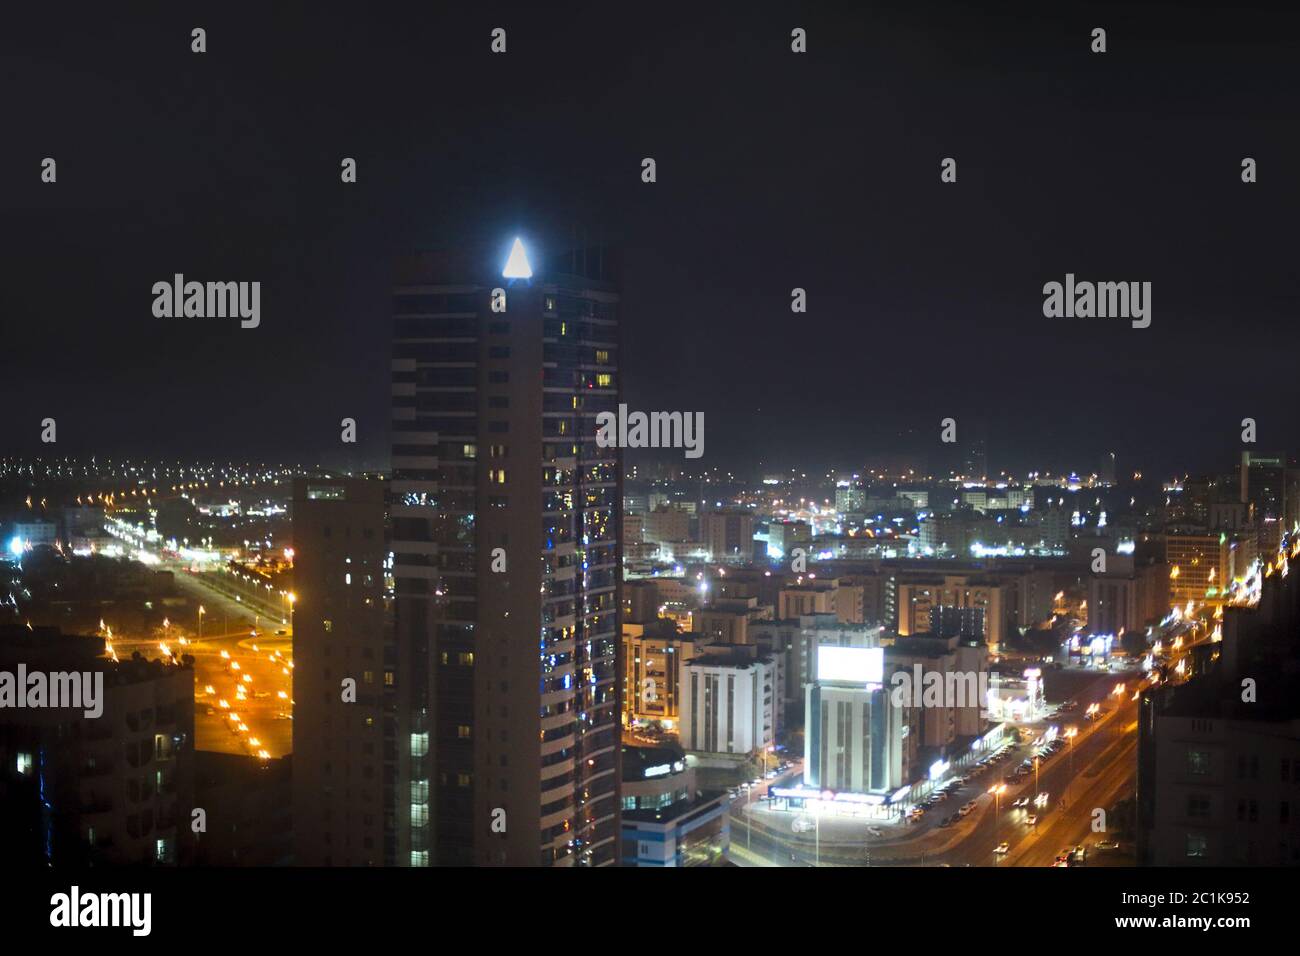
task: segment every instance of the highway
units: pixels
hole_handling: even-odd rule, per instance
[[[1136,759],[1136,703],[1130,698],[1137,681],[1134,675],[1099,676],[1087,693],[1080,694],[1078,711],[1055,715],[1047,723],[1079,729],[1071,745],[1039,762],[1037,779],[1032,771],[1015,784],[1008,784],[998,800],[990,793],[1031,751],[1027,744],[1017,748],[1014,756],[992,767],[928,813],[924,823],[900,831],[899,825],[839,819],[824,821],[819,841],[813,832],[795,834],[789,827],[795,815],[777,812],[746,813],[748,802],[743,796],[732,803],[732,861],[743,866],[837,865],[909,866],[920,865],[973,866],[1051,866],[1063,849],[1082,843],[1107,840],[1107,835],[1091,831],[1094,808],[1110,808],[1116,800],[1134,793]],[[936,823],[972,799],[977,809],[950,829],[938,829]],[[1103,709],[1094,720],[1085,719],[1087,704],[1097,700]],[[885,832],[879,839],[869,836],[866,827],[875,825]],[[1127,689],[1122,695],[1108,694],[1123,679]],[[1010,846],[1007,854],[996,854],[994,848],[1005,841]],[[1033,806],[1035,794],[1047,794],[1044,806]],[[1031,806],[1019,809],[1012,805],[1020,798],[1027,798]],[[1038,820],[1032,827],[1028,822],[1031,812]]]
[[[164,553],[154,552],[161,568],[172,571],[177,589],[188,599],[190,610],[185,621],[172,621],[166,642],[175,656],[191,655],[195,662],[195,745],[197,750],[278,758],[292,752],[292,629],[282,623],[283,613],[272,601],[252,601],[236,592],[217,572],[193,573],[187,564]],[[163,656],[157,638],[118,633],[111,641],[118,658],[129,657],[134,650],[152,659]],[[197,610],[203,607],[201,640]]]

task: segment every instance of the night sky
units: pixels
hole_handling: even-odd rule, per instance
[[[125,8],[8,10],[0,41],[0,207],[3,211],[0,454],[53,454],[387,464],[391,284],[394,257],[413,249],[578,220],[622,246],[625,398],[634,408],[705,411],[706,467],[857,466],[881,451],[934,452],[943,416],[986,430],[992,468],[1096,468],[1102,450],[1118,450],[1122,469],[1191,470],[1228,464],[1245,415],[1258,419],[1261,450],[1300,450],[1300,405],[1295,396],[1300,59],[1294,24],[1261,7],[1031,5],[980,15],[959,4],[593,4],[474,4],[459,14],[435,5],[351,5],[331,14],[313,4],[161,5],[119,20]],[[155,319],[150,286],[179,272],[192,279],[261,281],[262,327],[243,331],[234,319]],[[1080,279],[1153,282],[1153,325],[1138,331],[1122,319],[1044,319],[1042,285],[1070,272]],[[341,417],[358,419],[359,453],[338,442]],[[58,446],[40,444],[40,419],[57,418]],[[790,314],[792,287],[808,289],[808,315]],[[358,159],[358,184],[338,181],[342,157]],[[790,29],[807,28],[809,53],[790,53]],[[940,183],[940,159],[958,159],[958,183]],[[43,157],[58,160],[58,184],[39,182]],[[190,53],[192,27],[207,28],[208,53]],[[1094,26],[1108,29],[1108,53],[1089,52]],[[490,31],[506,28],[508,53],[490,53]],[[640,160],[657,159],[658,183],[641,183]],[[1257,159],[1259,182],[1241,183],[1240,161]]]

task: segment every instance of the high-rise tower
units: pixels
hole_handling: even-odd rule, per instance
[[[597,447],[595,415],[619,405],[619,327],[614,265],[606,249],[511,237],[498,247],[416,255],[401,263],[394,295],[393,476],[390,511],[401,679],[409,680],[404,762],[411,798],[400,819],[411,864],[609,865],[618,858],[621,539],[621,463],[618,449]]]

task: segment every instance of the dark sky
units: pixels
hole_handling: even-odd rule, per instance
[[[57,418],[59,453],[337,462],[340,417],[355,416],[368,462],[387,459],[390,276],[394,256],[413,248],[580,218],[624,247],[625,395],[633,407],[706,412],[706,465],[854,465],[885,449],[933,451],[943,416],[986,429],[993,467],[1094,467],[1103,448],[1148,469],[1200,468],[1227,461],[1245,415],[1259,420],[1261,448],[1299,448],[1296,222],[1300,211],[1296,24],[1270,7],[1032,5],[977,14],[966,4],[490,4],[348,5],[332,13],[317,4],[171,4],[136,8],[10,10],[0,38],[1,379],[0,454],[41,454],[40,419]],[[262,282],[262,327],[250,331],[227,319],[155,319],[150,287],[173,275]],[[1138,331],[1119,319],[1044,319],[1041,287],[1070,271],[1081,279],[1153,282],[1153,325]],[[341,157],[358,159],[359,184],[339,183]],[[808,315],[788,311],[793,286],[808,289]],[[208,29],[208,53],[189,53],[191,27]],[[942,157],[958,159],[958,184],[939,183]],[[1088,52],[1092,27],[1108,29],[1108,53]],[[789,52],[792,27],[808,29],[809,53]],[[1259,183],[1240,182],[1241,157],[1258,159]],[[38,181],[43,156],[58,160],[58,184]],[[507,29],[508,54],[488,52],[494,26]],[[658,183],[639,181],[643,156],[657,158]]]

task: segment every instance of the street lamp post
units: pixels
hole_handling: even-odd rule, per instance
[[[1003,783],[990,788],[989,792],[995,796],[995,804],[994,827],[996,832],[997,823],[1000,812],[1000,797],[1007,790],[1007,785]]]
[[[201,642],[202,639],[202,634],[203,618],[206,612],[204,606],[200,604],[198,611],[198,637]]]
[[[820,801],[817,801],[814,811],[815,831],[815,866],[820,867]]]

